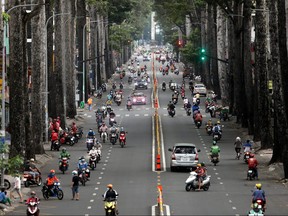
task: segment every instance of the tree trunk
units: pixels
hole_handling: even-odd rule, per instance
[[[253,103],[254,105],[253,94],[253,79],[252,75],[251,54],[251,12],[252,0],[245,0],[244,2],[243,15],[243,28],[244,26],[243,33],[243,66],[244,76],[245,88],[246,102],[247,116],[246,116],[248,129],[248,134],[253,134],[254,130],[254,108]]]
[[[44,63],[45,55],[45,31],[43,27],[45,24],[45,9],[46,8],[42,7],[39,15],[34,17],[31,21],[32,31],[32,51],[33,49],[32,56],[32,83],[31,100],[31,104],[32,110],[31,110],[32,140],[32,148],[30,148],[30,154],[28,158],[34,158],[34,153],[39,154],[44,154],[44,149],[42,141],[42,136],[45,129],[44,125],[42,123],[44,119],[43,118],[42,113],[44,112],[43,108],[45,96],[44,94],[45,85],[43,81],[45,76],[45,61]],[[29,149],[25,150],[29,152]]]
[[[71,17],[67,18],[69,19],[67,23],[68,31],[68,40],[66,56],[66,63],[67,61],[66,70],[66,78],[65,76],[66,84],[66,90],[63,95],[66,95],[66,113],[67,117],[72,118],[74,118],[77,114],[75,98],[75,93],[76,88],[75,84],[76,76],[75,64],[76,42],[76,38],[75,36],[76,30],[75,26],[76,14],[75,0],[67,1],[67,2],[70,9],[69,10],[71,13]]]
[[[65,59],[65,40],[64,27],[65,21],[67,18],[66,16],[66,19],[62,16],[59,16],[55,18],[55,49],[54,53],[55,57],[54,61],[55,61],[54,75],[55,79],[55,85],[56,94],[54,95],[55,99],[54,103],[53,104],[56,108],[56,116],[59,116],[61,120],[61,128],[65,127],[65,116],[66,118],[65,111],[64,100],[63,87],[65,84],[63,79],[63,75],[65,68],[63,63]],[[65,12],[64,7],[64,0],[60,0],[55,2],[55,12],[56,14],[63,13]]]
[[[258,111],[259,115],[259,120],[258,125],[260,126],[261,146],[263,148],[269,148],[273,146],[272,141],[270,117],[270,112],[269,101],[268,96],[269,94],[267,86],[268,81],[267,70],[267,57],[266,53],[267,53],[266,49],[267,45],[266,31],[267,27],[265,15],[262,11],[256,11],[255,23],[256,29],[256,71],[257,77],[255,78],[259,80],[259,95],[258,99],[259,107]],[[261,10],[264,9],[264,0],[256,0],[256,8]]]
[[[26,74],[26,69],[23,69],[23,59],[27,57],[24,56],[23,49],[23,30],[22,15],[21,17],[22,10],[18,9],[19,10],[13,10],[10,14],[9,28],[10,32],[10,41],[9,39],[10,47],[10,64],[8,70],[9,93],[10,95],[9,110],[11,137],[10,157],[13,157],[17,155],[21,155],[24,156],[25,140],[25,124],[24,93],[23,89],[28,87],[24,86],[23,73]],[[8,2],[8,9],[20,3],[15,0]]]

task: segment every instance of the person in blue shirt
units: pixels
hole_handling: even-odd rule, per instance
[[[87,170],[88,168],[88,164],[85,159],[83,155],[79,160],[77,167],[78,165],[78,174],[82,173],[83,168],[84,169]],[[88,173],[88,178],[90,178],[90,172],[86,172]]]
[[[192,112],[194,113],[194,111],[199,110],[199,106],[196,104],[194,104],[192,108]]]
[[[90,128],[88,134],[87,133],[87,138],[90,137],[92,137],[94,139],[95,137],[95,133],[92,128]]]
[[[256,187],[256,191],[255,189],[252,195],[252,204],[253,204],[258,200],[262,200],[263,202],[263,207],[262,207],[264,211],[264,207],[266,203],[266,199],[264,190],[261,189],[262,186],[261,183],[258,183],[254,186]]]
[[[251,152],[252,148],[252,145],[249,139],[248,141],[247,139],[246,143],[243,144],[244,152],[244,153],[247,152]]]
[[[9,198],[5,195],[7,195],[7,191],[6,193],[5,188],[2,188],[0,194],[0,203],[7,204],[8,202],[9,206],[11,206],[11,202],[10,198]]]

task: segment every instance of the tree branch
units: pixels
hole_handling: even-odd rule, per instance
[[[32,11],[29,13],[25,12],[23,18],[23,22],[26,23],[31,20],[34,16],[38,15],[42,7],[46,5],[46,3],[44,3],[44,0],[41,0],[42,3],[40,3],[34,7]]]

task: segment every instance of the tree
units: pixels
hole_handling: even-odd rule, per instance
[[[32,144],[30,148],[26,148],[27,156],[29,155],[29,158],[34,158],[35,153],[40,154],[44,153],[44,149],[42,141],[44,132],[46,128],[45,127],[43,115],[44,111],[44,100],[47,94],[43,94],[45,91],[45,61],[44,63],[45,55],[45,43],[44,38],[46,37],[44,28],[45,24],[45,9],[43,6],[40,10],[38,15],[32,18],[31,22],[32,30],[32,66],[32,79],[31,102],[31,120]],[[44,3],[43,0],[41,2],[37,1],[39,3]]]

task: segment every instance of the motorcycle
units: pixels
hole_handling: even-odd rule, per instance
[[[193,171],[191,171],[189,176],[186,181],[185,180],[186,185],[185,189],[187,192],[192,190],[194,191],[199,188],[197,173]],[[208,191],[210,186],[210,177],[212,176],[206,176],[203,181],[202,184],[201,188],[199,189],[203,189],[204,191]]]
[[[130,102],[128,103],[127,104],[127,109],[129,112],[132,108],[132,103]]]
[[[59,169],[64,175],[66,170],[67,172],[69,164],[68,163],[68,158],[64,157],[63,157],[59,163]]]
[[[123,89],[123,84],[120,84],[119,88],[120,86],[120,89]]]
[[[90,151],[94,145],[94,139],[93,138],[89,138],[89,136],[86,140],[86,144],[88,151]]]
[[[82,127],[78,127],[78,129],[75,135],[78,139],[81,139],[83,135],[83,128]]]
[[[27,208],[26,215],[29,216],[39,216],[39,214],[40,210],[39,210],[38,206],[40,202],[35,200],[30,200],[28,204],[27,202]]]
[[[87,181],[88,181],[90,170],[88,169],[83,168],[80,172],[79,175],[79,179],[82,185],[85,186]]]
[[[200,103],[200,98],[196,98],[196,103],[199,107]]]
[[[53,142],[51,146],[51,151],[54,150],[55,150],[59,151],[60,149],[61,144],[60,144],[58,140],[57,140],[53,141]]]
[[[210,136],[212,133],[212,126],[206,126],[206,130],[208,135]]]
[[[256,178],[255,171],[253,169],[249,169],[247,172],[247,176],[246,180],[249,180],[247,179],[252,180]]]
[[[93,171],[95,169],[97,165],[96,166],[97,162],[97,155],[94,153],[90,155],[89,162],[89,166]]]
[[[118,215],[116,213],[117,210],[116,209],[116,199],[110,198],[106,199],[105,202],[104,207],[105,211],[105,215],[108,216],[114,216]]]
[[[111,109],[111,105],[107,105],[106,108],[107,112],[110,113],[112,108]]]
[[[191,109],[186,109],[186,112],[187,116],[191,116],[192,112],[191,113]]]
[[[116,87],[116,85],[117,84],[113,83],[112,87],[115,91]]]
[[[221,139],[221,136],[219,132],[215,132],[213,135],[213,140],[218,141]]]
[[[122,101],[121,98],[116,98],[115,101],[118,106],[120,106]]]
[[[179,75],[179,69],[175,69],[174,72],[176,75]]]
[[[64,196],[63,190],[60,187],[60,182],[55,182],[52,189],[50,190],[46,184],[43,186],[42,191],[43,196],[46,200],[50,197],[56,197],[60,200],[62,200]]]
[[[215,106],[214,105],[212,106],[208,106],[207,109],[210,114],[211,118],[215,117],[216,115],[215,110]]]
[[[182,92],[181,94],[181,98],[184,99],[185,95],[185,92]]]
[[[115,118],[109,118],[109,124],[111,127],[115,124],[116,124]]]
[[[39,180],[40,181],[36,182],[36,179],[34,179],[32,174],[28,171],[25,171],[22,178],[23,183],[25,187],[29,187],[30,185],[34,185],[41,186],[42,184],[42,179],[40,171],[39,173]]]
[[[212,154],[211,157],[211,161],[214,165],[215,167],[218,162],[219,164],[219,155],[217,154]]]
[[[168,109],[168,114],[172,117],[174,117],[176,112],[175,109]]]
[[[107,91],[106,84],[104,82],[101,86],[102,91],[105,92]]]
[[[251,152],[245,152],[244,155],[244,159],[245,163],[248,163],[248,159],[250,158]]]
[[[111,133],[110,142],[113,144],[111,145],[115,145],[117,141],[117,134],[115,133]]]
[[[162,91],[166,91],[166,86],[162,86]]]
[[[195,121],[195,124],[198,129],[201,127],[202,123],[202,122],[198,120],[199,121]]]
[[[173,98],[172,102],[173,102],[174,105],[176,105],[178,101],[178,99],[177,98]]]
[[[130,85],[132,82],[132,77],[130,75],[128,79],[128,84]]]
[[[75,144],[76,140],[74,136],[70,134],[68,134],[66,130],[63,130],[63,132],[60,136],[60,144],[63,145],[61,144],[66,144],[72,146]],[[60,149],[60,146],[59,147]]]
[[[121,132],[119,138],[120,145],[123,149],[124,145],[126,145],[126,133],[125,132]]]
[[[9,180],[5,178],[4,179],[4,188],[7,190],[9,190],[11,186],[11,184]],[[2,176],[0,173],[0,183],[1,181]]]
[[[105,131],[101,133],[101,137],[104,144],[105,143],[107,139],[107,132]]]

